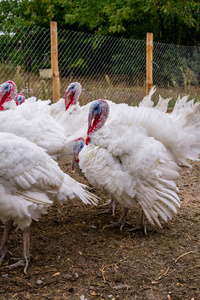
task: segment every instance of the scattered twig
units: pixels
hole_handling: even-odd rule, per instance
[[[191,270],[195,268],[199,268],[200,266],[200,265],[196,265],[196,266],[191,267],[185,270],[185,272]]]
[[[168,267],[167,270],[158,277],[158,280],[165,276],[166,274],[167,276],[168,271],[169,273],[170,267]]]
[[[196,251],[190,251],[188,252],[183,254],[178,257],[175,261],[175,263],[182,257],[191,253],[194,253]]]
[[[169,266],[165,272],[160,275],[162,276],[160,276],[151,283],[159,283],[157,282],[161,280],[175,271],[177,270],[175,269],[170,272],[169,273],[170,268]],[[191,253],[193,253],[196,251],[190,251],[188,252],[183,254],[178,257],[175,261],[175,263],[182,257]],[[186,271],[197,267],[200,267],[200,265],[198,265],[193,267],[192,267],[186,270]]]
[[[151,282],[154,284],[158,283],[158,281],[159,281],[166,277],[167,276],[168,276],[177,270],[175,269],[170,272],[169,273],[170,267],[167,268],[167,269],[163,274],[153,281]]]
[[[100,270],[101,271],[104,282],[105,284],[106,282],[106,280],[104,275],[105,271],[105,267],[106,268],[114,266],[117,267],[117,265],[128,258],[129,257],[124,257],[126,258],[122,259],[119,261],[115,263],[108,265],[105,266],[98,270]]]

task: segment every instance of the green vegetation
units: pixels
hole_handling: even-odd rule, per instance
[[[0,24],[29,26],[30,25],[44,26],[48,27],[51,20],[58,22],[59,28],[81,31],[87,33],[91,33],[136,39],[146,39],[146,32],[153,32],[155,42],[169,43],[200,46],[200,0],[104,0],[99,1],[95,0],[47,0],[2,0],[0,3]]]
[[[85,84],[89,82],[102,83],[102,92],[91,86],[93,98],[99,97],[100,93],[105,97],[135,104],[139,88],[145,88],[146,60],[146,32],[153,32],[154,36],[153,51],[153,82],[158,88],[169,91],[171,97],[176,98],[177,94],[172,95],[174,90],[178,90],[182,93],[189,94],[193,97],[199,97],[200,70],[199,68],[200,54],[200,0],[117,0],[113,1],[109,0],[96,1],[90,0],[4,0],[0,2],[0,60],[1,82],[8,77],[14,78],[19,89],[25,89],[27,95],[37,95],[40,99],[51,98],[52,90],[49,84],[50,78],[43,81],[38,77],[40,69],[51,69],[50,20],[57,21],[58,25],[58,54],[59,72],[61,81],[81,78]],[[123,95],[120,93],[123,88]]]

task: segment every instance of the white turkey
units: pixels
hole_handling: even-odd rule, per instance
[[[11,268],[19,266],[24,266],[24,272],[26,273],[30,257],[29,250],[29,245],[30,239],[29,228],[32,220],[39,220],[41,214],[46,213],[48,207],[57,201],[61,204],[67,201],[78,197],[84,204],[97,204],[98,200],[96,196],[87,190],[88,187],[76,181],[62,171],[56,162],[39,147],[25,139],[9,133],[4,133],[0,132],[0,191],[1,195],[0,200],[0,219],[5,225],[2,242],[0,248],[0,265],[8,252],[7,247],[8,238],[14,221],[23,232],[23,258],[15,264],[11,265]]]
[[[16,105],[14,101],[13,102],[15,106],[14,109],[7,110],[2,114],[0,116],[0,132],[9,132],[25,138],[35,143],[45,149],[52,158],[57,160],[58,158],[63,159],[67,156],[73,154],[72,149],[72,142],[69,142],[67,137],[65,136],[63,127],[56,122],[54,118],[50,116],[49,111],[49,101],[45,101],[37,100],[37,102],[35,97],[27,98],[23,105]],[[9,93],[4,90],[10,90],[12,89],[10,81],[1,86],[2,90],[3,97],[3,101],[11,96],[11,92]],[[18,95],[18,102],[20,97],[24,100],[22,94]],[[13,91],[12,94],[13,97]]]
[[[14,103],[14,101],[12,101],[14,97],[17,90],[16,84],[13,81],[9,80],[0,85],[0,110],[4,110],[10,106],[10,103],[11,101],[13,105]]]
[[[15,101],[10,101],[9,99],[9,103],[13,102],[14,106],[15,106],[13,110],[6,111],[5,114],[0,116],[0,131],[9,132],[24,137],[40,146],[44,148],[53,159],[60,159],[64,160],[67,156],[73,156],[72,145],[73,141],[76,136],[72,133],[75,133],[77,129],[77,121],[79,122],[78,126],[80,126],[80,117],[78,120],[72,116],[64,126],[53,118],[52,109],[49,100],[44,101],[38,100],[34,97],[30,97],[24,101],[24,96],[20,93],[15,98],[17,104],[23,101],[23,105],[15,105]],[[2,93],[4,97],[3,101],[7,101],[8,96],[10,100],[10,93],[5,92],[11,86],[8,82],[2,85]],[[70,90],[70,98],[72,94],[75,99],[80,91],[77,87],[76,93]],[[17,86],[13,83],[15,87]],[[79,132],[79,134],[83,132]]]
[[[65,92],[65,99],[61,99],[56,103],[51,105],[50,113],[58,122],[64,129],[65,135],[74,139],[75,139],[86,134],[88,123],[88,115],[90,106],[95,100],[86,104],[87,105],[80,106],[79,102],[79,98],[81,94],[82,90],[82,85],[78,82],[72,82],[67,88]],[[107,100],[110,106],[113,105],[118,105],[111,101]],[[124,105],[128,107],[128,104],[121,104]]]
[[[82,85],[78,82],[72,82],[68,87],[65,92],[65,99],[61,99],[56,103],[51,105],[50,113],[55,119],[64,129],[64,133],[68,139],[71,143],[71,149],[72,147],[73,140],[85,134],[87,127],[87,117],[90,105],[90,103],[84,106],[80,106],[78,100],[80,96],[82,89]]]
[[[0,85],[0,110],[14,109],[17,106],[25,102],[25,97],[23,93],[20,93],[16,94],[17,90],[17,88],[15,82],[9,80]],[[31,97],[27,99],[28,101],[28,103],[35,103],[35,106],[36,104],[38,110],[44,110],[49,113],[49,104],[52,102],[49,100],[44,100],[46,101],[37,100],[36,102],[36,97]]]
[[[71,113],[71,109],[70,112],[65,113],[72,105],[73,109],[79,103],[78,100],[82,91],[82,87],[80,83],[78,82],[73,82],[71,83],[70,83],[65,92],[65,98],[61,98],[60,100],[55,103],[52,104],[50,109],[50,113],[57,121],[61,121],[60,120],[63,115],[67,115]]]
[[[25,102],[25,97],[23,93],[17,93],[15,97],[14,96],[14,100],[17,106],[20,105]]]
[[[72,82],[68,87],[65,93],[65,102],[66,110],[63,114],[59,121],[61,125],[65,128],[65,134],[70,136],[70,140],[74,140],[74,138],[77,142],[80,136],[86,138],[86,133],[88,125],[88,115],[91,104],[96,100],[94,100],[83,106],[80,106],[79,102],[79,98],[82,90],[82,85],[78,82]],[[155,86],[153,86],[148,95],[143,98],[139,103],[139,107],[146,107],[153,108],[160,111],[165,112],[167,111],[167,106],[170,99],[163,99],[159,94],[159,100],[156,106],[154,106],[154,103],[151,99],[156,90]],[[123,111],[129,113],[134,107],[127,104],[123,103],[118,104],[110,100],[106,100],[111,108],[108,117],[109,120],[116,118],[118,112]],[[100,205],[100,207],[109,206],[108,209],[104,209],[98,214],[105,213],[112,213],[113,217],[115,214],[116,202],[110,198],[109,201],[104,204]],[[63,112],[64,104],[58,106]],[[69,101],[67,101],[67,96],[69,96]],[[76,142],[74,142],[74,147],[76,147]],[[80,143],[84,142],[82,139]],[[81,124],[81,126],[78,125]]]
[[[199,129],[200,121],[200,104],[196,103],[192,100],[186,103],[183,97],[182,103],[177,104],[182,111],[167,114],[157,109],[146,107],[137,107],[133,108],[128,111],[122,109],[116,110],[116,119],[107,120],[109,109],[108,103],[104,100],[98,100],[91,105],[88,118],[88,128],[87,133],[86,146],[84,146],[84,140],[79,140],[78,146],[74,145],[74,159],[79,163],[79,167],[92,186],[108,193],[112,199],[118,202],[124,207],[124,211],[118,222],[104,227],[109,227],[118,226],[122,229],[125,224],[125,218],[129,209],[134,207],[138,204],[142,207],[143,213],[152,225],[157,224],[162,227],[159,218],[160,216],[165,222],[172,218],[172,213],[176,213],[180,203],[178,195],[178,190],[176,186],[175,181],[179,176],[180,169],[179,164],[190,165],[187,159],[197,160],[200,152],[200,133]],[[145,218],[143,218],[143,223],[145,234],[146,230]]]
[[[69,100],[67,103],[67,97],[65,97],[66,111],[63,116],[60,120],[62,126],[66,128],[65,134],[67,130],[71,135],[71,139],[76,139],[73,143],[74,148],[78,147],[83,144],[87,134],[86,133],[88,125],[88,115],[91,104],[96,100],[90,102],[84,106],[80,106],[78,101],[82,90],[81,84],[77,82],[72,82],[68,87],[65,94],[66,96],[69,95]],[[160,111],[165,112],[167,111],[167,106],[170,99],[163,99],[159,94],[159,100],[156,106],[154,106],[154,102],[151,99],[156,90],[155,86],[153,86],[148,95],[143,98],[140,102],[138,107],[146,107],[153,108]],[[110,107],[111,107],[110,112],[108,116],[108,120],[115,119],[117,115],[121,110],[128,113],[133,109],[134,111],[134,107],[127,104],[123,103],[118,104],[109,100],[106,100]],[[115,215],[116,201],[109,199],[109,201],[104,204],[100,205],[100,207],[109,206],[108,209],[104,209],[98,214],[105,213],[112,213],[113,217]],[[79,140],[80,136],[85,138]],[[77,167],[76,171],[80,172]],[[77,125],[81,123],[81,127]],[[62,105],[62,111],[64,106]],[[75,122],[73,124],[73,118]],[[71,125],[70,130],[68,129]]]

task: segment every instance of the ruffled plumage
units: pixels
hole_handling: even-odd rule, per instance
[[[62,203],[70,199],[77,198],[81,199],[86,204],[96,204],[97,202],[96,196],[88,192],[85,185],[79,183],[63,172],[55,161],[50,158],[41,148],[23,138],[21,138],[9,133],[4,133],[0,132],[0,184],[2,195],[0,202],[1,206],[0,217],[3,222],[9,218],[14,219],[21,229],[29,225],[32,219],[38,219],[43,210],[55,201]],[[34,217],[33,205],[37,213],[37,218]]]
[[[24,266],[24,272],[26,273],[30,259],[29,248],[30,232],[29,228],[32,220],[38,221],[41,215],[47,212],[48,207],[57,201],[61,204],[69,200],[76,198],[80,199],[84,204],[97,204],[98,200],[96,196],[89,192],[87,186],[80,183],[73,179],[62,171],[56,162],[40,147],[24,138],[5,132],[0,132],[0,191],[1,195],[0,200],[0,219],[5,225],[2,241],[0,248],[0,265],[3,261],[7,252],[7,243],[13,222],[14,221],[23,233],[23,257],[17,263],[10,266],[10,268],[20,266]]]
[[[171,114],[166,114],[166,106],[161,96],[158,105],[154,107],[149,100],[144,102],[140,107],[129,107],[123,104],[110,106],[110,112],[112,117],[108,118],[103,127],[97,130],[88,130],[88,146],[84,147],[79,154],[79,165],[84,175],[93,186],[106,192],[115,200],[127,208],[132,208],[139,204],[151,224],[157,224],[162,227],[159,217],[167,222],[177,210],[180,205],[180,201],[178,195],[178,190],[175,183],[179,176],[180,164],[189,165],[188,159],[198,160],[200,150],[200,137],[199,130],[200,120],[199,116],[200,104],[194,104],[194,100],[188,101],[184,98],[178,100],[174,110]],[[102,103],[101,99],[96,101]]]
[[[9,132],[14,134],[25,138],[43,148],[53,159],[64,158],[69,155],[72,151],[67,139],[63,131],[63,127],[56,122],[53,117],[50,116],[49,111],[49,101],[44,101],[44,102],[40,100],[36,101],[34,97],[27,99],[21,106],[17,106],[13,109],[7,110],[0,114],[0,132]]]

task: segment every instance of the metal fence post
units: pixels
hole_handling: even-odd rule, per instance
[[[146,94],[148,95],[153,85],[153,51],[153,33],[147,33],[146,48]]]
[[[51,34],[51,63],[52,71],[53,89],[53,101],[58,101],[60,98],[60,82],[59,78],[58,59],[58,49],[57,30],[57,22],[52,21],[50,22]]]

